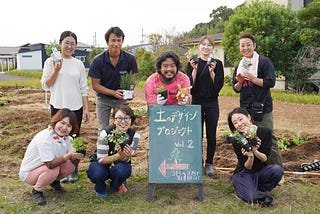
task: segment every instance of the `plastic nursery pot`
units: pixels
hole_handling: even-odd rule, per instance
[[[130,100],[134,99],[133,98],[134,90],[123,90],[123,99]]]
[[[235,141],[235,137],[233,136],[226,136],[226,142],[227,144],[231,144]]]
[[[80,153],[84,155],[85,157],[86,153],[86,150],[79,150],[75,152]]]
[[[162,91],[164,92],[159,92],[157,93],[162,95],[160,96],[163,96],[166,100],[168,96],[168,92],[166,91]]]

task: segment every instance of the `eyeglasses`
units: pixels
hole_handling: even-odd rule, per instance
[[[131,121],[131,117],[115,117],[116,122],[120,122],[124,121],[127,122]]]

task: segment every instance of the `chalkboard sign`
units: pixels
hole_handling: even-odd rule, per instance
[[[188,105],[184,106],[172,105],[163,106],[159,105],[152,105],[149,109],[149,183],[202,183],[202,149],[201,126],[201,107],[198,105]]]

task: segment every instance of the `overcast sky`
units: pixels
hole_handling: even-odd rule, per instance
[[[171,34],[175,34],[189,31],[197,24],[211,21],[209,16],[212,11],[220,6],[226,6],[233,9],[244,2],[244,0],[117,0],[33,0],[5,0],[0,3],[1,7],[0,18],[0,46],[19,46],[28,43],[43,43],[47,44],[55,40],[58,40],[61,33],[65,30],[70,30],[76,33],[79,42],[85,43],[90,45],[94,44],[95,34],[97,43],[100,47],[105,46],[104,33],[112,26],[118,26],[124,31],[125,37],[125,45],[134,45],[139,44],[142,39],[142,30],[145,35],[153,33],[163,34],[167,32]]]

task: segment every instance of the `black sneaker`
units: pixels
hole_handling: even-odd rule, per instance
[[[59,180],[55,180],[54,182],[49,185],[54,189],[54,191],[57,193],[64,193],[65,191],[62,187]]]
[[[44,196],[43,197],[43,192],[35,190],[34,188],[32,191],[32,194],[33,202],[38,205],[42,205],[41,206],[46,204],[46,200]]]

